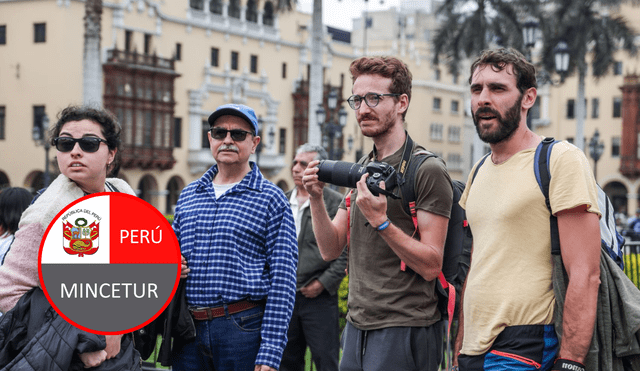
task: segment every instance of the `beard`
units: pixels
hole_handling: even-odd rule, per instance
[[[501,142],[510,138],[518,128],[521,117],[520,111],[523,94],[521,94],[517,100],[506,112],[504,117],[497,111],[488,107],[481,107],[472,115],[475,127],[480,139],[485,143],[494,144]],[[477,116],[484,113],[492,114],[498,122],[498,127],[495,131],[484,130],[480,127]]]
[[[367,137],[377,137],[386,134],[392,128],[395,123],[394,117],[392,112],[390,112],[383,117],[375,116],[372,114],[365,114],[359,118],[358,123],[361,129],[362,134]],[[380,125],[373,126],[369,126],[363,127],[361,122],[367,120],[375,120],[377,119]]]

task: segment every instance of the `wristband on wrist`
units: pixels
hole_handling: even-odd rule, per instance
[[[584,365],[578,362],[562,358],[557,358],[554,364],[554,365],[551,370],[574,371],[584,371],[586,370]]]
[[[374,228],[378,231],[382,231],[387,228],[390,224],[390,220],[388,218],[387,220],[377,227]]]

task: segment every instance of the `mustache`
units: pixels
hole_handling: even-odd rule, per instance
[[[219,147],[218,152],[223,151],[232,151],[238,153],[239,151],[238,147],[237,147],[234,145],[224,145],[224,144]]]
[[[474,116],[476,116],[476,117],[481,114],[491,114],[494,116],[500,117],[500,116],[499,112],[489,107],[482,107],[478,109],[475,112]]]
[[[360,115],[359,121],[370,120],[376,120],[377,118],[377,117],[371,114],[365,114],[361,116]]]

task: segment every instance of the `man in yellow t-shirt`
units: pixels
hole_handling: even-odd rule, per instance
[[[599,277],[600,239],[596,184],[583,151],[566,142],[558,143],[551,154],[549,166],[551,171],[550,194],[551,209],[558,219],[562,258],[569,277],[563,324],[554,324],[554,305],[549,214],[544,197],[535,179],[533,162],[536,147],[543,140],[526,126],[526,114],[537,98],[535,68],[518,52],[512,49],[486,50],[471,66],[471,111],[479,137],[490,145],[492,152],[474,177],[475,166],[459,203],[465,208],[474,238],[471,265],[464,290],[460,332],[456,344],[460,351],[457,361],[460,370],[584,370],[583,362],[590,345],[595,320]],[[562,326],[564,336],[559,347],[554,326]]]

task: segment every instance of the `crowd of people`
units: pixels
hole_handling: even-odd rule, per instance
[[[403,209],[404,200],[370,190],[365,172],[354,189],[343,196],[319,181],[317,164],[328,157],[323,147],[307,144],[298,147],[290,169],[295,187],[286,193],[264,177],[251,157],[261,140],[255,109],[241,104],[224,104],[210,114],[207,138],[215,165],[181,191],[172,225],[181,249],[184,314],[192,319],[195,338],[173,343],[170,358],[173,370],[233,370],[244,371],[303,370],[307,346],[318,371],[439,370],[443,360],[444,320],[438,308],[437,278],[441,271],[454,190],[444,161],[437,156],[425,160],[416,171],[415,204],[417,225]],[[527,128],[526,118],[537,97],[535,67],[514,49],[487,50],[472,63],[470,74],[471,112],[478,136],[491,147],[491,154],[468,182],[459,204],[465,209],[474,239],[471,265],[464,288],[452,370],[583,370],[596,316],[600,247],[596,185],[583,152],[565,141],[557,146],[550,158],[553,180],[549,206],[557,217],[563,260],[569,279],[562,323],[555,323],[550,238],[549,213],[532,171],[535,148],[544,139]],[[0,194],[0,313],[0,360],[19,370],[18,357],[8,358],[1,343],[10,335],[30,325],[15,319],[40,318],[41,328],[59,319],[51,307],[32,305],[30,317],[22,315],[42,294],[38,279],[37,258],[41,237],[54,216],[72,201],[91,193],[113,191],[136,194],[124,180],[106,177],[117,164],[120,145],[120,128],[115,118],[104,110],[81,106],[64,108],[50,132],[61,174],[32,201],[24,192],[9,188]],[[426,149],[409,138],[404,121],[411,102],[412,75],[406,64],[396,57],[362,57],[351,62],[352,94],[348,100],[363,135],[373,140],[373,147],[360,163],[384,162],[399,170],[404,160]],[[96,335],[75,329],[83,335],[62,341],[69,348],[36,359],[34,369],[50,370],[55,363],[73,368],[140,370],[140,356],[130,334],[111,336]],[[349,277],[348,314],[343,334],[339,335],[337,290],[346,273]],[[95,337],[92,347],[80,347],[77,342]],[[35,351],[26,346],[19,351],[23,360]]]

